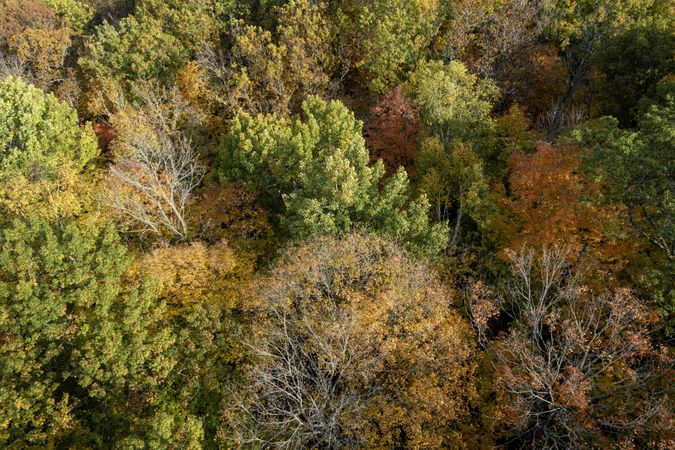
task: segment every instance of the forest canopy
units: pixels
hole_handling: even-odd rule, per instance
[[[0,448],[221,449],[225,448],[418,449],[663,449],[674,447],[673,358],[675,282],[675,4],[663,0],[0,0]]]

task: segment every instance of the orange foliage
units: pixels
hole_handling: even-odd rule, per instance
[[[237,183],[212,184],[204,189],[196,202],[196,215],[200,221],[207,239],[214,240],[226,239],[231,242],[236,242],[244,240],[267,240],[272,234],[269,212],[258,204],[258,192],[248,189]]]
[[[595,185],[584,178],[580,172],[580,162],[577,148],[569,146],[554,147],[541,141],[534,154],[514,153],[508,160],[510,194],[508,198],[501,194],[503,208],[516,219],[511,225],[508,247],[515,250],[525,246],[540,246],[565,243],[571,246],[575,254],[592,253],[615,271],[621,269],[636,250],[634,245],[611,231],[620,222],[617,207],[601,207],[587,199],[599,195]]]
[[[567,77],[566,69],[555,48],[551,45],[540,45],[532,48],[531,52],[522,55],[521,68],[515,75],[514,86],[517,93],[515,100],[524,107],[531,118],[535,119],[550,108],[553,103],[565,92]]]
[[[388,173],[394,173],[399,166],[403,166],[410,175],[412,173],[414,159],[417,152],[417,146],[420,130],[420,125],[418,121],[418,113],[414,106],[412,101],[405,96],[401,84],[390,92],[375,106],[371,110],[364,127],[364,137],[370,153],[371,161],[382,159],[385,164]]]

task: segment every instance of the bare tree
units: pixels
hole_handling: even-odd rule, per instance
[[[111,175],[107,197],[110,205],[117,211],[121,221],[130,231],[142,234],[151,233],[162,237],[167,233],[182,241],[189,239],[189,207],[192,192],[201,182],[204,172],[191,139],[181,131],[181,125],[189,111],[189,107],[175,90],[154,95],[145,91],[140,93],[138,106],[132,108],[119,98],[117,104],[121,110],[112,116],[117,135],[111,146],[115,158],[110,170]]]
[[[274,307],[271,314],[271,326],[266,334],[253,345],[260,364],[254,369],[250,391],[255,393],[253,398],[239,404],[239,409],[246,417],[240,430],[242,441],[277,448],[328,448],[333,449],[356,448],[363,444],[345,425],[348,415],[358,415],[379,389],[363,376],[375,372],[384,355],[378,355],[375,345],[367,346],[368,338],[363,339],[358,319],[343,312],[336,305],[322,314],[326,321],[317,321],[309,311],[303,311],[303,317],[298,317],[290,309],[279,304]]]
[[[588,439],[620,431],[627,434],[643,431],[667,408],[668,396],[666,392],[655,393],[652,389],[659,374],[658,366],[666,363],[668,358],[653,350],[647,327],[653,318],[628,289],[622,289],[598,294],[580,284],[580,278],[570,271],[567,264],[569,249],[565,247],[551,247],[538,254],[529,249],[511,255],[513,280],[506,293],[506,307],[514,321],[507,337],[495,342],[497,388],[500,395],[499,412],[504,421],[516,428],[518,440],[535,448],[548,449],[582,448]]]

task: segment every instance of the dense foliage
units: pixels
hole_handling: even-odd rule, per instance
[[[214,449],[219,448],[406,448],[661,449],[673,447],[673,335],[675,331],[675,22],[671,0],[0,0],[0,448]]]

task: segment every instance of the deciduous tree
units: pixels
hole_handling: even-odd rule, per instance
[[[154,398],[175,364],[165,353],[174,341],[162,318],[164,304],[156,300],[156,291],[148,285],[134,288],[123,283],[122,274],[130,260],[112,228],[79,227],[74,226],[52,227],[37,218],[26,221],[16,221],[0,233],[0,332],[3,337],[0,352],[2,379],[0,386],[1,409],[0,440],[4,446],[67,446],[69,436],[80,436],[85,444],[113,446],[127,439],[142,438],[152,426],[155,403]]]
[[[265,320],[260,322],[252,344],[257,361],[249,376],[240,407],[236,412],[243,441],[282,448],[379,448],[458,447],[461,439],[458,426],[465,418],[467,403],[472,397],[473,347],[467,340],[468,327],[449,306],[450,299],[428,267],[413,261],[402,251],[382,239],[351,233],[342,240],[323,238],[289,251],[269,276],[263,280],[257,295],[261,297]]]
[[[175,90],[168,90],[159,95],[148,92],[138,92],[137,96],[143,99],[135,108],[129,106],[117,113],[113,119],[118,134],[111,144],[115,160],[110,169],[108,204],[115,210],[127,231],[144,235],[149,233],[159,237],[168,237],[183,241],[189,239],[191,223],[189,209],[193,190],[200,184],[204,171],[191,138],[180,129],[189,113],[189,106]]]
[[[10,78],[0,82],[0,176],[1,204],[6,214],[29,215],[39,210],[44,217],[63,217],[77,213],[80,208],[78,194],[82,189],[80,176],[98,155],[95,135],[88,124],[81,124],[74,110],[51,95],[18,79]]]
[[[454,139],[460,139],[473,144],[485,146],[485,141],[493,130],[494,123],[490,116],[491,109],[499,93],[495,85],[487,80],[481,80],[469,72],[462,63],[454,61],[446,64],[440,61],[429,61],[420,63],[410,77],[406,87],[407,91],[419,106],[422,120],[432,133],[438,136],[446,146]]]
[[[234,119],[221,150],[221,175],[231,179],[240,179],[264,192],[274,208],[282,212],[281,225],[294,238],[304,239],[323,234],[342,234],[357,226],[364,226],[403,242],[421,251],[437,251],[445,246],[448,231],[441,225],[430,225],[428,221],[428,202],[425,196],[411,201],[407,176],[402,168],[388,180],[379,182],[385,171],[381,162],[368,166],[368,154],[361,132],[362,125],[346,107],[337,101],[326,102],[314,97],[304,101],[302,118],[286,119],[273,115],[253,117],[242,113]]]
[[[673,437],[662,428],[669,419],[669,389],[667,385],[669,358],[666,350],[653,350],[648,328],[655,318],[628,289],[616,289],[606,292],[596,292],[583,286],[579,277],[570,271],[567,261],[569,250],[565,247],[550,247],[537,254],[530,249],[511,254],[513,275],[505,293],[505,308],[513,319],[508,336],[495,342],[496,372],[500,419],[514,427],[515,443],[544,449],[583,448],[594,443],[613,442],[633,445],[643,439],[665,443]]]
[[[346,0],[341,2],[338,8],[337,20],[341,35],[342,42],[347,58],[365,81],[372,92],[376,94],[384,93],[403,79],[406,71],[414,67],[417,62],[423,58],[434,34],[438,11],[438,2],[434,0],[368,0],[362,1]]]

